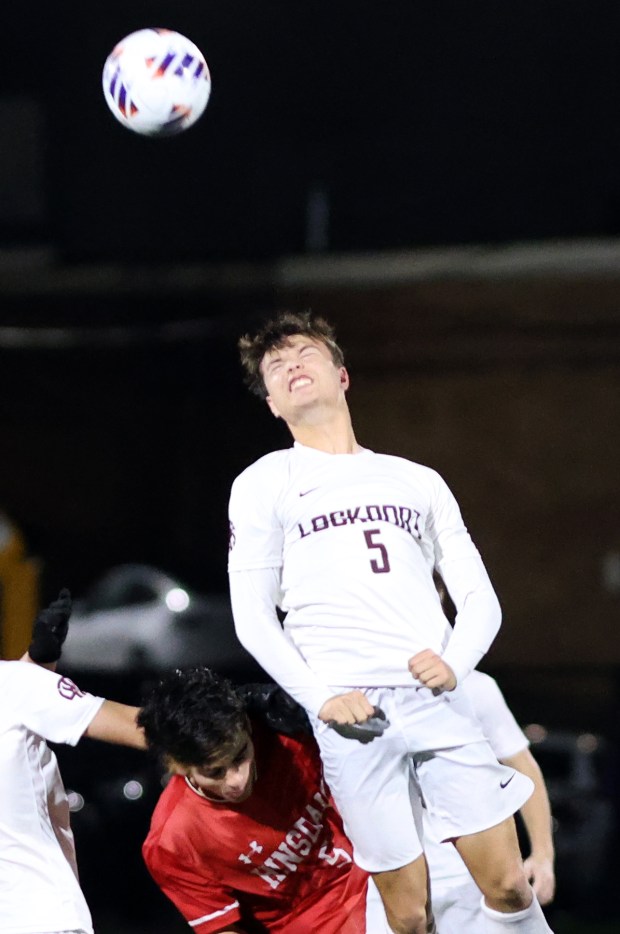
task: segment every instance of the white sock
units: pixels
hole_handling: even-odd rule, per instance
[[[481,906],[485,921],[485,934],[526,934],[554,934],[547,922],[537,898],[534,894],[532,902],[526,909],[517,912],[509,913],[500,912],[488,907],[482,897]]]

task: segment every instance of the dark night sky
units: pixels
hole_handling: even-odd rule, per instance
[[[38,134],[43,208],[37,217],[17,223],[0,222],[4,239],[48,239],[69,259],[251,258],[296,252],[304,248],[308,194],[318,186],[326,192],[330,204],[329,246],[341,250],[620,233],[618,102],[618,48],[620,9],[614,0],[539,0],[516,4],[444,2],[319,0],[305,4],[288,0],[88,4],[69,1],[58,7],[42,6],[37,16],[14,7],[4,32],[0,82],[7,95],[27,95],[39,105],[43,128]],[[213,97],[201,122],[181,138],[155,141],[136,137],[116,123],[106,109],[99,85],[102,62],[118,38],[145,25],[165,25],[187,34],[203,49],[213,73]],[[4,138],[5,160],[20,147],[19,131]]]
[[[338,251],[620,234],[618,60],[620,10],[616,0],[533,0],[523,3],[391,0],[382,2],[251,0],[80,3],[70,0],[61,5],[13,6],[5,14],[0,72],[0,111],[5,130],[0,147],[0,247],[50,245],[65,263],[261,259],[304,251],[309,194],[319,187],[329,202],[328,247]],[[113,323],[129,327],[181,319],[212,320],[222,331],[215,340],[183,341],[175,348],[154,339],[115,351],[110,345],[81,349],[17,351],[0,347],[0,382],[4,436],[13,439],[5,460],[4,500],[27,533],[32,549],[46,556],[49,585],[71,563],[77,587],[114,560],[161,560],[206,585],[224,586],[224,563],[205,572],[205,539],[219,556],[225,533],[225,503],[231,477],[254,456],[275,445],[273,424],[241,387],[234,346],[244,314],[243,299],[235,322],[212,301],[173,295],[122,300],[114,294],[33,296],[3,296],[1,322],[19,326]],[[106,108],[101,89],[102,63],[118,39],[148,24],[181,30],[203,50],[213,74],[212,98],[200,123],[176,139],[152,140],[136,136],[118,124]],[[246,449],[233,448],[229,436],[242,411],[247,422]],[[227,453],[227,461],[213,457],[213,437]],[[101,506],[93,531],[92,502]],[[41,485],[42,456],[47,476]]]

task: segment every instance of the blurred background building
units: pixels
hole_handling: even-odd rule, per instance
[[[1,542],[3,652],[15,655],[25,647],[33,607],[67,584],[81,601],[80,613],[134,614],[136,638],[118,665],[73,663],[82,687],[137,702],[154,671],[143,636],[157,606],[157,625],[209,636],[197,653],[241,680],[261,676],[236,642],[225,606],[211,629],[185,607],[165,605],[170,590],[188,592],[205,613],[226,600],[226,510],[230,482],[246,464],[289,438],[242,384],[235,348],[237,337],[272,309],[313,307],[334,321],[352,374],[351,398],[360,442],[438,468],[456,493],[503,603],[505,624],[483,667],[497,677],[521,724],[539,724],[536,749],[555,791],[559,887],[554,923],[558,933],[608,931],[619,922],[613,894],[619,832],[620,584],[620,135],[618,131],[620,7],[611,0],[556,2],[349,2],[111,2],[99,7],[67,0],[61,7],[7,10],[0,67],[0,416],[3,460],[0,507],[19,539],[19,556],[7,578]],[[164,915],[167,933],[182,928],[141,869],[138,850],[157,788],[152,766],[91,745],[86,755],[63,753],[66,781],[77,789],[75,820],[83,882],[101,934],[148,931]],[[102,61],[121,36],[149,24],[185,32],[203,51],[212,70],[213,94],[203,119],[181,137],[161,141],[137,137],[113,121],[100,89]],[[112,569],[147,566],[172,581],[161,589],[150,579],[101,587]]]

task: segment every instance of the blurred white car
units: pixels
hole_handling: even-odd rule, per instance
[[[253,668],[253,662],[236,638],[228,595],[205,596],[196,594],[158,568],[140,564],[124,564],[111,569],[96,583],[84,599],[75,601],[62,657],[63,667],[80,671],[109,672],[154,671],[197,664],[206,664],[222,672]]]

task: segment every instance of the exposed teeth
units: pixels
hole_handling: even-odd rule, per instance
[[[291,389],[297,386],[304,385],[308,385],[312,382],[308,377],[299,377],[291,381],[290,387]]]

